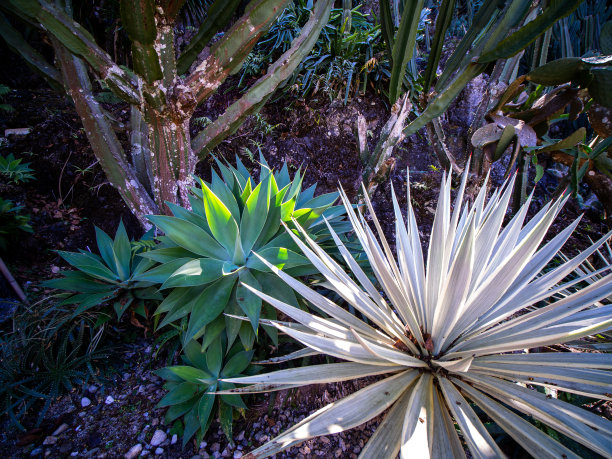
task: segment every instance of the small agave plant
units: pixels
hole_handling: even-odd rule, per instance
[[[62,271],[63,277],[45,281],[44,286],[68,291],[60,305],[77,304],[73,317],[93,307],[106,302],[112,302],[118,319],[130,307],[142,316],[146,316],[145,302],[151,300],[159,302],[162,298],[151,275],[151,268],[157,264],[153,261],[139,256],[155,244],[148,232],[140,241],[130,242],[124,226],[120,221],[114,240],[99,228],[95,228],[99,255],[82,249],[78,252],[56,251],[59,255],[75,269],[74,271]]]
[[[302,231],[306,243],[293,239],[336,292],[368,320],[360,319],[279,269],[273,271],[326,315],[321,316],[305,312],[249,287],[245,286],[295,322],[269,321],[273,326],[307,346],[312,352],[331,355],[347,362],[315,365],[241,378],[230,378],[225,381],[249,385],[226,393],[262,392],[318,383],[327,383],[379,375],[377,382],[323,408],[253,452],[248,457],[267,457],[316,436],[342,432],[388,411],[359,457],[380,458],[465,457],[464,444],[473,457],[504,457],[476,410],[482,412],[535,457],[577,457],[575,453],[530,423],[525,414],[606,457],[612,457],[612,423],[590,412],[531,388],[554,389],[612,401],[612,359],[609,354],[546,352],[546,347],[612,328],[612,304],[596,304],[612,293],[612,273],[561,299],[546,303],[557,292],[591,278],[589,273],[558,285],[604,242],[610,234],[576,257],[542,275],[542,271],[575,229],[577,220],[541,246],[546,233],[565,200],[549,203],[524,225],[529,200],[503,229],[502,225],[513,186],[512,182],[494,193],[486,204],[484,187],[471,207],[461,205],[467,177],[464,177],[451,213],[451,179],[444,177],[425,263],[409,195],[406,225],[395,196],[397,262],[367,199],[367,204],[380,240],[342,194],[350,219],[384,294],[373,284],[330,230],[353,275],[347,274]]]

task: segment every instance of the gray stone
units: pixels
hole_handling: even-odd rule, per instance
[[[47,446],[48,445],[53,445],[58,442],[58,438],[54,436],[48,436],[44,439],[43,444],[43,445]]]
[[[129,451],[124,455],[125,459],[134,459],[142,452],[143,448],[142,444],[139,443],[131,447]]]
[[[64,423],[63,423],[51,434],[54,436],[58,436],[69,428],[68,424]]]
[[[88,388],[88,392],[94,394],[98,389],[98,387],[94,385],[90,385]]]
[[[114,399],[110,394],[109,396],[107,396],[105,400],[105,404],[108,405],[112,404],[115,400]]]
[[[90,405],[91,405],[91,400],[89,398],[85,397],[84,396],[81,400],[81,405],[82,407],[86,407]]]
[[[234,459],[238,459],[242,457],[242,452],[238,451],[234,451],[233,456]]]
[[[178,440],[178,438],[177,434],[173,434],[172,438],[171,439],[171,444],[176,444]]]
[[[30,454],[32,456],[37,456],[42,454],[44,449],[39,447],[32,450]]]
[[[155,455],[160,455],[164,453],[164,449],[160,447],[157,447],[155,451]]]
[[[152,438],[151,439],[150,444],[153,446],[158,446],[163,442],[165,441],[167,437],[166,433],[162,430],[157,429],[154,433]]]

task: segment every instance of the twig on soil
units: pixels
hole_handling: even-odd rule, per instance
[[[12,275],[1,257],[0,259],[0,271],[11,286],[19,299],[25,304],[28,305],[30,304],[26,296],[21,288],[18,283]]]

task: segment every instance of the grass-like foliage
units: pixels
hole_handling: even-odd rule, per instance
[[[322,272],[330,286],[360,314],[359,318],[283,272],[272,268],[282,279],[318,308],[322,315],[305,312],[247,287],[295,322],[270,321],[273,326],[315,351],[339,358],[347,362],[316,365],[225,381],[252,385],[228,393],[258,392],[379,375],[378,381],[318,411],[253,452],[247,457],[266,457],[316,436],[342,432],[388,411],[359,457],[465,457],[464,444],[473,457],[501,457],[505,456],[487,430],[482,412],[535,457],[577,457],[575,453],[529,422],[524,414],[608,458],[612,449],[612,423],[591,412],[532,389],[542,387],[608,400],[612,399],[612,360],[609,354],[546,352],[546,347],[612,328],[612,304],[598,303],[612,293],[612,273],[588,283],[581,281],[592,278],[591,274],[561,282],[610,237],[610,233],[576,257],[546,272],[542,271],[577,227],[577,220],[543,245],[545,235],[565,200],[550,202],[525,224],[530,199],[506,225],[502,227],[513,184],[494,192],[487,203],[485,186],[472,205],[462,205],[465,176],[452,207],[451,203],[451,179],[447,175],[443,180],[425,262],[409,193],[406,223],[394,195],[397,254],[395,258],[368,201],[367,205],[379,238],[342,195],[354,229],[366,253],[383,295],[335,239],[352,273],[348,274],[302,232],[306,242],[294,238],[308,259]],[[573,285],[584,287],[560,299],[553,295]]]
[[[26,430],[21,421],[24,415],[35,408],[39,408],[36,425],[40,424],[52,402],[59,396],[101,374],[99,366],[108,356],[108,349],[100,344],[105,327],[96,326],[101,316],[96,313],[86,313],[73,320],[71,308],[65,308],[45,300],[28,307],[20,304],[12,320],[12,329],[0,332],[0,416],[7,416],[12,425],[22,430]]]

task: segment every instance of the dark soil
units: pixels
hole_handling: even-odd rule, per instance
[[[126,223],[130,236],[139,237],[141,230],[115,190],[108,184],[91,151],[77,115],[67,101],[42,85],[35,89],[15,89],[6,100],[16,111],[0,117],[0,129],[30,127],[31,133],[22,137],[10,137],[0,148],[0,154],[12,153],[32,163],[36,180],[20,187],[1,186],[1,195],[24,205],[32,216],[33,234],[25,235],[3,257],[20,284],[40,295],[39,282],[50,277],[63,263],[53,250],[94,247],[94,224],[112,235],[121,219]],[[114,376],[94,393],[83,387],[60,399],[48,414],[41,428],[22,435],[6,428],[0,436],[0,448],[3,457],[120,457],[136,444],[148,445],[154,431],[163,424],[163,411],[153,408],[163,394],[160,380],[151,371],[165,365],[165,361],[152,358],[151,340],[123,347],[113,358]],[[301,167],[306,170],[305,185],[317,182],[319,192],[335,191],[340,184],[352,198],[356,197],[362,173],[352,128],[359,112],[365,117],[372,135],[369,141],[372,150],[388,112],[382,99],[374,94],[351,99],[345,107],[341,101],[330,101],[323,94],[308,100],[278,101],[264,107],[260,116],[275,128],[265,135],[252,118],[230,138],[221,144],[215,154],[232,162],[237,154],[250,168],[257,169],[257,142],[271,166],[277,168],[286,163],[292,172]],[[179,443],[171,444],[171,434],[163,444],[161,457],[221,456],[238,457],[240,451],[248,451],[330,401],[353,391],[360,385],[348,384],[318,387],[283,395],[275,401],[260,397],[235,425],[235,446],[229,445],[216,424],[211,427],[202,448],[190,442],[183,451]],[[392,182],[402,207],[406,205],[406,167],[410,168],[412,200],[419,222],[425,248],[435,210],[441,174],[436,168],[437,161],[422,132],[405,140],[397,149],[397,164],[389,181],[379,186],[373,198],[373,205],[387,235],[393,241]],[[374,421],[345,433],[312,440],[285,453],[281,457],[356,457],[378,421]],[[467,154],[470,102],[468,93],[455,102],[443,122],[453,151],[462,164]],[[565,250],[572,255],[609,230],[610,221],[603,221],[599,212],[587,212]],[[239,96],[235,89],[226,91],[227,86],[221,88],[216,96],[199,109],[194,118],[205,116],[213,118]],[[550,238],[582,213],[576,201],[571,198],[552,228]],[[534,212],[551,197],[543,186],[537,186],[532,208]],[[209,157],[198,165],[198,174],[208,179],[213,161]],[[44,440],[63,424],[68,425],[53,444],[43,445]],[[109,107],[120,121],[125,114],[121,105]],[[493,172],[493,183],[499,185],[502,172]],[[81,399],[85,396],[91,399],[92,405],[81,407]],[[33,417],[24,421],[26,426],[33,427]],[[106,405],[109,394],[114,401]]]

